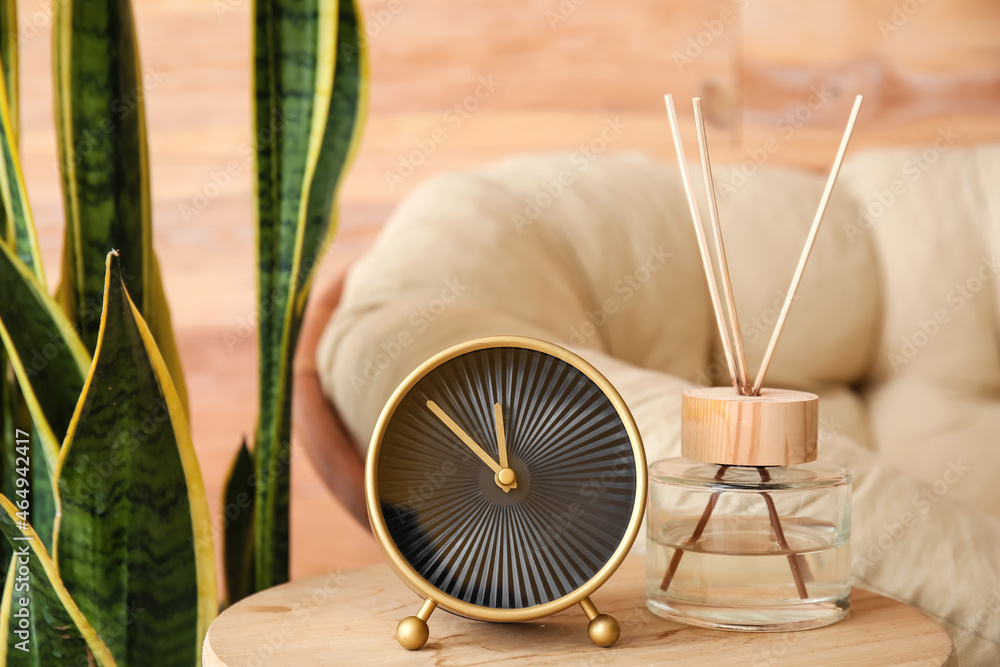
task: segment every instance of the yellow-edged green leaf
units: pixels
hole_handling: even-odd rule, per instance
[[[151,202],[144,105],[144,87],[131,6],[129,0],[61,0],[54,5],[53,58],[58,153],[66,220],[61,283],[58,290],[59,303],[74,322],[88,350],[94,350],[99,327],[104,283],[104,258],[109,249],[116,248],[129,260],[124,280],[163,354],[186,411],[187,396],[158,267],[152,248]]]
[[[0,198],[3,204],[0,208],[0,239],[5,239],[44,283],[36,232],[31,217],[17,153],[19,129],[19,103],[18,99],[19,77],[18,39],[19,33],[16,0],[0,0],[0,114],[3,118],[0,128]]]
[[[31,521],[36,530],[41,537],[43,544],[48,551],[53,547],[53,538],[56,518],[58,511],[58,502],[53,484],[54,466],[50,464],[42,449],[41,439],[36,428],[31,439],[31,447],[32,451],[30,477]]]
[[[272,136],[272,140],[258,142],[255,156],[257,173],[258,298],[262,315],[259,330],[260,383],[259,415],[254,456],[256,471],[255,537],[256,583],[258,590],[288,580],[288,524],[291,364],[314,270],[335,229],[336,194],[343,175],[357,147],[366,105],[367,67],[360,37],[359,11],[352,0],[257,0],[255,7],[254,118],[258,136]],[[337,52],[357,55],[338,59]],[[264,128],[278,128],[265,134]]]
[[[8,377],[8,365],[5,350],[0,344],[0,448],[0,495],[12,496],[15,489],[15,480],[13,471],[15,467],[15,431],[17,427],[14,417],[14,385],[12,379]],[[4,539],[0,545],[0,574],[6,574],[10,556],[10,547]]]
[[[253,539],[254,465],[252,456],[244,439],[230,469],[224,489],[223,508],[225,523],[223,550],[226,584],[226,606],[231,605],[252,593],[254,576]]]
[[[141,311],[145,311],[152,262],[149,182],[144,125],[143,92],[130,2],[117,0],[64,0],[54,4],[53,57],[58,154],[66,217],[66,242],[62,286],[77,312],[72,317],[80,326],[81,337],[91,351],[96,344],[104,282],[104,260],[109,247],[118,248],[130,261],[130,271],[124,278]]]
[[[186,414],[189,414],[189,402],[185,379],[174,334],[171,315],[163,284],[157,256],[155,250],[152,255],[153,261],[152,283],[150,291],[150,307],[144,316],[151,331],[170,374]]]
[[[55,475],[62,512],[57,524],[55,558],[67,589],[120,663],[133,665],[198,664],[203,638],[217,611],[215,564],[207,501],[184,410],[152,336],[124,286],[120,261],[115,253],[108,255],[101,324],[93,362],[59,457]],[[122,628],[121,614],[129,615],[130,623]]]
[[[16,425],[26,431],[31,429],[32,464],[30,474],[33,522],[41,534],[46,548],[52,545],[52,530],[57,509],[51,482],[61,441],[68,428],[90,363],[89,357],[65,316],[35,277],[4,243],[0,243],[0,289],[5,297],[0,300],[0,337],[17,380],[19,395],[30,416],[30,421],[14,416]]]
[[[13,136],[17,137],[19,133],[19,46],[18,41],[20,30],[18,22],[17,5],[16,0],[0,0],[0,61],[4,83],[4,90],[10,111],[10,123]]]
[[[8,102],[9,125],[16,142],[18,131],[18,35],[17,6],[15,0],[0,0],[0,73],[2,77],[4,93]],[[8,377],[8,365],[5,350],[0,345],[0,447],[4,448],[0,455],[2,493],[9,493],[8,483],[13,483],[13,476],[8,474],[13,465],[13,445],[15,426],[13,405],[16,395],[13,383]],[[13,227],[13,221],[7,216],[5,207],[0,207],[0,238],[9,242],[17,237],[17,232]],[[0,573],[5,573],[9,559],[9,547],[4,540],[0,547]]]
[[[16,107],[12,106],[9,95],[11,88],[7,81],[8,68],[5,60],[0,70],[0,198],[2,202],[2,237],[33,272],[41,283],[45,283],[37,237],[20,163],[17,145],[17,120]],[[0,7],[0,16],[6,16],[12,3],[8,0],[4,0]],[[4,39],[0,39],[0,45],[9,40],[10,36],[5,34]],[[16,46],[6,48],[16,53]],[[4,47],[0,46],[1,55]],[[16,41],[16,32],[13,38]]]
[[[67,318],[39,281],[5,244],[0,243],[0,318],[0,334],[22,392],[26,397],[33,420],[50,431],[53,442],[59,443],[65,435],[90,364],[90,358]]]
[[[116,664],[110,652],[76,604],[60,580],[55,566],[34,530],[17,515],[18,509],[5,497],[0,497],[0,529],[14,550],[0,609],[0,664],[15,666],[84,665],[95,664],[108,667]]]

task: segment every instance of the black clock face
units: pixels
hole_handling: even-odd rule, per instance
[[[424,375],[401,399],[385,426],[377,459],[376,484],[386,530],[403,558],[417,573],[436,588],[464,602],[496,609],[521,609],[560,599],[592,579],[611,559],[624,540],[635,507],[637,488],[636,460],[627,428],[610,398],[583,371],[548,353],[509,345],[470,351],[445,361]]]

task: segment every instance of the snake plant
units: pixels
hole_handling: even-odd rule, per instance
[[[62,280],[55,297],[49,295],[19,160],[17,136],[17,37],[15,1],[0,0],[0,268],[0,340],[0,442],[3,475],[0,526],[5,539],[3,595],[0,599],[0,654],[3,665],[118,665],[199,664],[202,641],[217,609],[215,564],[206,496],[187,423],[187,400],[155,253],[151,246],[150,190],[142,84],[131,6],[127,0],[61,0],[53,6],[54,89],[59,164],[66,219]]]
[[[16,2],[0,0],[0,293],[0,530],[5,538],[0,556],[0,665],[126,665],[199,664],[202,641],[217,610],[214,549],[203,483],[189,433],[187,398],[151,232],[151,202],[142,78],[131,6],[128,0],[61,0],[53,6],[53,71],[59,165],[66,221],[61,280],[54,297],[49,294],[18,156]],[[253,450],[240,448],[226,487],[227,497],[250,498],[245,511],[228,523],[225,539],[228,593],[232,600],[287,579],[291,362],[316,266],[336,228],[336,195],[344,172],[357,147],[364,113],[367,76],[357,3],[347,0],[258,0],[254,8],[254,114],[259,281],[258,298],[261,313],[259,418]]]
[[[358,6],[354,0],[256,0],[254,7],[254,124],[258,141],[255,148],[259,331],[259,411],[253,455],[253,522],[249,531],[242,521],[230,521],[226,540],[230,598],[288,581],[289,504],[292,361],[316,266],[332,239],[337,221],[336,196],[343,176],[359,142],[366,105],[367,69]],[[248,481],[231,476],[227,491],[247,491]],[[242,553],[249,549],[253,555],[253,572],[243,565],[248,561],[229,554],[230,549]],[[248,453],[241,449],[233,468],[236,472]]]

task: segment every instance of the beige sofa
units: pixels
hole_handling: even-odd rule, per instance
[[[1000,351],[997,280],[1000,256],[1000,147],[957,148],[944,127],[935,145],[858,154],[846,162],[766,384],[812,390],[821,396],[821,456],[854,471],[853,572],[858,585],[907,601],[941,621],[953,637],[962,665],[1000,665]],[[517,158],[474,172],[444,176],[426,184],[400,206],[374,245],[349,273],[342,301],[321,340],[317,357],[322,383],[356,442],[367,443],[384,402],[401,380],[422,361],[453,343],[484,335],[516,332],[571,346],[593,362],[620,390],[637,419],[650,461],[679,454],[679,393],[693,384],[726,384],[725,369],[692,227],[676,166],[629,153],[595,159],[576,153]],[[748,164],[715,171],[733,278],[752,370],[763,353],[822,188],[824,176]]]

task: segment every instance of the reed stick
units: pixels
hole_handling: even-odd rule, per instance
[[[808,566],[801,555],[793,552],[786,538],[773,498],[766,492],[760,492],[768,512],[768,517],[778,546],[786,555],[798,595],[803,600],[808,599],[806,579],[811,577]],[[690,537],[685,540],[684,547],[692,548],[699,542],[719,500],[724,491],[720,490],[712,493],[701,516]],[[661,591],[667,591],[679,567],[684,551],[681,547],[676,547],[660,584]],[[770,474],[765,467],[757,467],[759,474],[763,482],[770,482]],[[722,481],[729,466],[724,465],[720,466],[715,476],[715,481]]]
[[[740,394],[744,393],[737,374],[726,321],[724,315],[708,246],[693,189],[682,142],[679,124],[671,94],[666,94],[665,99],[666,107],[674,141],[684,188],[690,209],[715,316],[721,337],[728,367],[734,388]]]
[[[785,536],[773,498],[766,492],[761,493],[767,507],[769,518],[777,542],[780,548],[786,552],[790,568],[797,591],[801,599],[807,599],[808,595],[803,570],[808,571],[808,566],[799,554],[793,552]],[[770,474],[765,467],[758,467],[758,471],[762,481],[766,483],[770,481]]]
[[[779,315],[761,365],[751,391],[751,395],[759,395],[762,386],[775,349],[783,329],[789,311],[817,236],[830,196],[850,140],[862,101],[862,95],[858,95],[856,99],[815,216],[804,248],[801,255],[784,303]]]
[[[734,295],[722,231],[712,171],[710,162],[707,138],[700,97],[694,97],[692,102],[707,196],[710,219],[713,231],[716,255],[720,270],[731,330],[738,380],[744,394],[750,393],[750,377],[746,360],[746,356]]]
[[[692,548],[700,539],[717,503],[723,491],[716,491],[711,495],[704,511],[691,536],[686,540],[685,545]],[[669,587],[683,557],[684,551],[680,548],[675,548],[660,586],[661,590],[666,591]],[[717,482],[722,480],[729,466],[721,466],[714,477]]]

